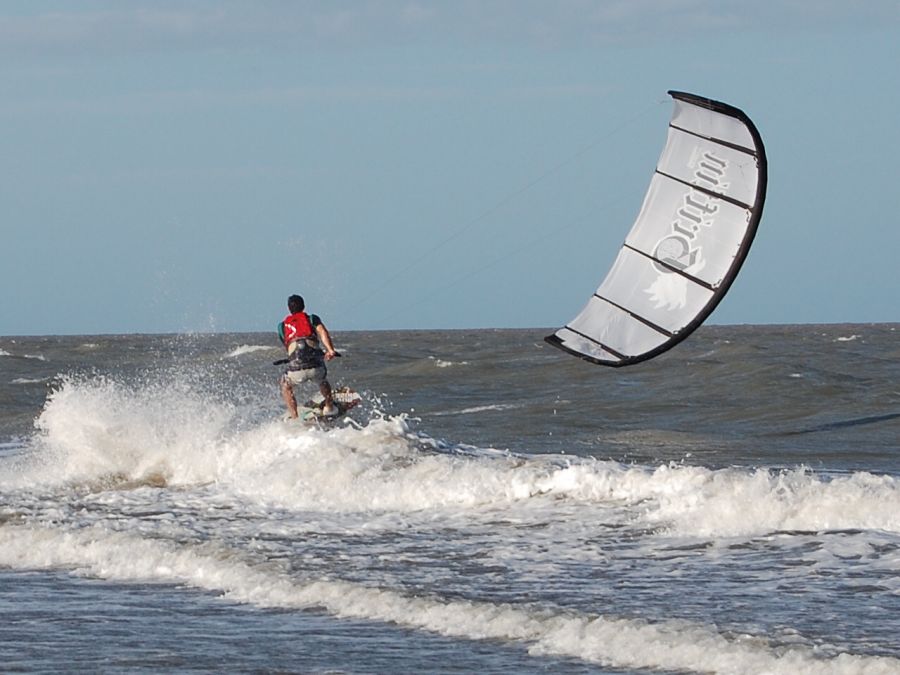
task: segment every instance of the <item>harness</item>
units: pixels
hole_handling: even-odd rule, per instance
[[[324,354],[322,350],[311,318],[304,312],[298,312],[287,316],[279,327],[279,334],[283,341],[288,353],[288,370],[304,370],[324,366]]]

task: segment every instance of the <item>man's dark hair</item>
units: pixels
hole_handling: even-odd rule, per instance
[[[288,299],[288,307],[290,312],[293,313],[301,312],[305,309],[305,304],[304,300],[301,296],[297,295],[291,295]]]

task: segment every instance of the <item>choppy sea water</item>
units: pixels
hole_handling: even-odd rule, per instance
[[[900,673],[900,326],[895,325],[705,327],[663,357],[624,370],[593,367],[542,343],[543,330],[335,333],[343,357],[330,365],[332,382],[354,386],[366,400],[344,424],[322,429],[285,422],[272,360],[281,356],[271,337],[264,334],[0,338],[0,667],[3,671],[161,671],[685,673]]]

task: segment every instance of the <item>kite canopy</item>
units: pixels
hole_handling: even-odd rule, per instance
[[[670,349],[701,325],[728,291],[747,254],[759,224],[766,193],[767,165],[764,147],[757,129],[744,112],[730,105],[687,93],[670,91],[674,105],[666,143],[638,216],[607,276],[581,312],[570,322],[545,339],[552,345],[594,363],[617,367],[643,362]]]

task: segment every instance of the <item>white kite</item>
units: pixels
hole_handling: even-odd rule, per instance
[[[760,220],[766,193],[767,165],[764,147],[757,129],[744,112],[729,105],[687,93],[670,91],[674,104],[667,140],[638,216],[606,278],[577,317],[545,339],[548,343],[593,363],[616,367],[638,363],[659,355],[687,337],[708,317],[732,284],[748,252]]]

